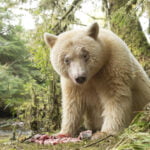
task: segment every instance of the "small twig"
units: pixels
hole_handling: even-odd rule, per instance
[[[105,140],[110,137],[114,135],[110,135],[106,136],[106,137],[95,142],[88,145],[86,145],[82,148],[86,148],[96,144],[100,142]]]
[[[23,143],[33,137],[32,135],[28,137],[26,137],[26,138],[21,140],[20,143]]]
[[[123,141],[125,138],[123,138],[112,147],[114,148],[118,147]]]
[[[86,15],[95,20],[106,20],[106,18],[102,17],[96,17],[91,15],[87,13],[85,13]]]
[[[21,140],[20,143],[23,143],[36,135],[36,133],[33,134],[29,136],[24,139]]]

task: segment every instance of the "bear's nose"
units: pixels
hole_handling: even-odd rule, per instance
[[[87,77],[80,76],[82,77],[78,77],[75,79],[77,83],[81,84],[85,82],[86,78]]]

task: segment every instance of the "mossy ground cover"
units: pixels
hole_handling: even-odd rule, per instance
[[[8,137],[0,137],[0,150],[78,150],[82,149],[91,150],[150,150],[150,111],[148,110],[146,110],[146,111],[138,113],[138,114],[134,119],[131,124],[127,129],[125,129],[123,133],[115,137],[110,137],[100,142],[94,141],[89,140],[75,143],[70,143],[54,145],[42,145],[30,143],[23,143],[16,141],[10,141]]]
[[[11,142],[7,139],[1,141],[0,139],[0,150],[77,150],[81,149],[98,150],[105,150],[108,146],[111,147],[111,144],[114,144],[113,139],[112,137],[111,139],[107,139],[107,140],[100,143],[95,144],[92,146],[87,146],[94,143],[96,141],[84,141],[76,143],[56,144],[58,145],[42,145],[30,143]]]

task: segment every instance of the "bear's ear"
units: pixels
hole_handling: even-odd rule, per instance
[[[53,35],[54,34],[44,33],[44,40],[47,45],[52,48],[54,45],[57,39],[57,36]]]
[[[99,26],[97,22],[94,23],[89,27],[87,32],[89,36],[95,39],[96,41],[99,31]]]

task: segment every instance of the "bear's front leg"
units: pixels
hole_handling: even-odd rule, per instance
[[[82,97],[81,96],[77,96],[77,92],[74,96],[73,91],[72,92],[70,91],[71,93],[63,95],[62,104],[63,109],[62,112],[62,121],[60,134],[71,136],[74,136],[79,128],[80,126],[81,121],[83,117],[83,110],[81,104],[82,104],[80,99],[78,99]]]
[[[107,135],[114,135],[116,134],[124,128],[130,123],[131,119],[131,115],[132,99],[130,92],[130,90],[126,90],[129,92],[124,91],[123,93],[119,94],[116,93],[116,95],[111,97],[104,97],[102,102],[104,110],[102,114],[103,119],[103,123],[102,126],[101,131],[96,132],[93,136],[92,139],[95,139],[103,137]]]

